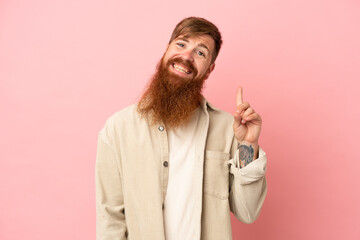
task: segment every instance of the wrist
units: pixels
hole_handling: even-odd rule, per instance
[[[238,146],[241,145],[245,145],[250,146],[250,145],[254,146],[258,146],[258,141],[254,142],[244,141],[238,141]]]

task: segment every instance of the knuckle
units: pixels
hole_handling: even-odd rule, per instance
[[[249,106],[250,105],[246,102],[242,103],[238,106],[238,107],[243,110],[247,109]]]

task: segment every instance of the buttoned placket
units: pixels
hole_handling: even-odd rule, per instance
[[[161,155],[160,160],[161,183],[162,195],[162,203],[163,204],[161,204],[163,211],[165,206],[164,205],[167,187],[168,183],[169,171],[169,156],[168,141],[167,132],[164,124],[160,123],[157,127],[157,131],[159,136],[160,142],[159,140],[160,146]]]

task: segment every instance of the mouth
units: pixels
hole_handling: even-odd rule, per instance
[[[184,66],[174,63],[173,62],[172,66],[176,71],[187,74],[191,74],[192,72],[191,70]]]

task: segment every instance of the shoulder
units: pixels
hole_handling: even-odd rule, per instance
[[[111,136],[115,135],[120,132],[130,123],[133,123],[138,116],[137,111],[137,104],[133,104],[123,109],[116,112],[106,119],[105,123],[102,128],[99,132],[99,136],[100,135],[105,138],[111,138]]]
[[[210,119],[211,120],[218,122],[223,122],[226,124],[232,124],[234,119],[232,115],[231,114],[216,107],[212,104],[210,102],[206,101],[207,109]]]

